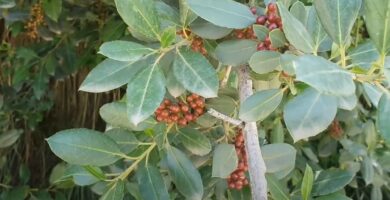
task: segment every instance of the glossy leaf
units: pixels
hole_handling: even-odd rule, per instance
[[[267,37],[269,33],[269,29],[266,27],[262,25],[260,25],[254,24],[253,27],[254,32],[257,38],[262,41]]]
[[[167,89],[170,94],[171,95],[176,98],[183,94],[186,90],[185,89],[181,84],[176,78],[174,74],[173,68],[168,72],[167,76],[166,85]]]
[[[239,118],[243,120],[244,121],[248,121],[252,122],[257,121],[261,121],[263,120],[275,110],[279,105],[282,100],[283,96],[283,90],[277,89],[273,89],[269,90],[266,90],[257,92],[248,98],[241,104],[239,114]]]
[[[131,62],[126,62],[118,61],[110,59],[106,59],[94,68],[88,75],[82,83],[79,90],[83,91],[96,93],[105,92],[118,88],[127,83],[133,78],[137,75],[140,70],[146,66],[149,61]]]
[[[99,200],[121,200],[124,198],[125,190],[125,184],[122,180],[118,180],[109,188]]]
[[[337,169],[330,169],[332,170],[321,171],[319,175],[317,176],[313,185],[313,195],[327,195],[342,189],[348,184],[351,182],[354,176],[351,172],[343,170]]]
[[[287,194],[287,190],[286,186],[282,185],[282,184],[275,176],[271,174],[267,174],[266,176],[267,182],[271,195],[273,199],[282,200],[289,200],[290,198],[288,192]]]
[[[126,93],[127,97],[127,112],[130,122],[136,125],[143,121],[153,114],[163,100],[166,91],[165,86],[165,79],[164,75],[160,69],[158,65],[158,61],[154,61],[156,62],[151,66],[149,66],[138,74],[136,78],[129,82]]]
[[[51,19],[55,21],[57,21],[61,13],[62,9],[62,0],[44,0],[43,3],[43,7],[46,15]]]
[[[166,186],[158,168],[155,167],[150,165],[143,165],[136,171],[137,181],[139,186],[140,192],[143,198],[143,199],[158,200],[164,200],[169,199],[169,195]]]
[[[284,174],[286,175],[294,169],[295,165],[295,163],[296,151],[294,147],[288,144],[282,143],[278,143],[280,144],[272,144],[266,145],[262,147],[262,154],[266,165],[267,171],[267,173],[272,173],[285,172]],[[280,177],[278,178],[282,178],[284,177]]]
[[[126,103],[118,102],[111,102],[113,103],[109,103],[102,106],[99,111],[100,115],[104,121],[111,125],[115,127],[125,128],[136,131],[140,131],[144,130],[154,124],[156,122],[152,119],[145,120],[145,121],[136,126],[130,122],[127,115],[126,108]]]
[[[376,107],[378,107],[379,102],[381,97],[383,93],[377,86],[370,83],[363,83],[363,86],[364,90],[372,104]]]
[[[228,65],[237,66],[244,64],[248,62],[252,55],[252,54],[256,52],[257,44],[257,42],[250,40],[228,40],[221,43],[219,43],[215,51],[216,56],[218,60],[224,64]]]
[[[214,40],[222,38],[226,36],[230,33],[231,33],[232,29],[223,27],[220,27],[213,24],[200,18],[199,18],[193,22],[190,27],[191,27],[191,31],[197,35],[205,39],[209,39]]]
[[[85,129],[71,129],[58,132],[54,135],[48,138],[47,141],[53,153],[65,161],[71,164],[79,165],[83,165],[104,166],[109,165],[115,162],[121,157],[118,156],[122,154],[118,145],[112,139],[105,135],[99,132],[91,130]]]
[[[212,173],[212,177],[226,178],[237,168],[238,160],[238,159],[234,145],[228,144],[220,144],[215,148],[213,156]]]
[[[357,106],[358,100],[356,94],[353,94],[349,96],[341,96],[337,97],[338,101],[338,107],[345,110],[352,110]]]
[[[127,154],[136,149],[139,144],[139,142],[138,140],[133,133],[124,129],[116,128],[106,131],[105,133],[111,138],[119,145],[122,152],[126,154]]]
[[[163,48],[165,48],[171,45],[175,41],[176,37],[176,30],[175,26],[173,26],[165,29],[161,35],[161,41],[160,41],[162,49]]]
[[[313,172],[310,166],[308,165],[306,165],[306,167],[304,175],[302,182],[301,188],[301,192],[303,199],[304,200],[310,200],[311,196],[311,192],[313,184],[314,178]]]
[[[339,193],[334,193],[327,195],[321,196],[317,198],[314,199],[316,200],[337,200],[335,199],[340,200],[352,200],[352,199],[338,192]]]
[[[0,136],[0,148],[4,148],[12,146],[19,138],[23,132],[21,130],[17,130],[13,129],[1,133]]]
[[[211,64],[199,53],[192,52],[192,51],[186,48],[182,48],[177,51],[176,57],[174,61],[174,74],[176,78],[183,86],[183,87],[192,92],[200,95],[206,98],[216,97],[219,84],[218,78],[215,70]]]
[[[271,42],[271,46],[275,48],[279,48],[285,46],[286,42],[286,39],[284,33],[279,29],[276,29],[272,30],[269,34],[269,35]]]
[[[296,72],[297,80],[304,82],[308,84],[316,89],[322,93],[331,95],[340,96],[347,96],[351,95],[355,93],[355,85],[353,81],[352,74],[349,72],[340,68],[339,66],[321,57],[309,55],[305,55],[300,57],[293,62],[296,64]]]
[[[290,10],[291,14],[303,24],[306,24],[308,19],[308,14],[305,5],[301,1],[297,1],[291,6]]]
[[[212,1],[206,0],[187,0],[189,6],[191,10],[199,16],[208,21],[216,25],[223,27],[238,29],[246,28],[247,27],[255,22],[256,18],[250,11],[248,7],[244,5],[231,0],[216,0]]]
[[[299,50],[305,53],[312,53],[314,49],[314,44],[313,39],[309,32],[308,32],[303,24],[291,14],[283,4],[279,2],[280,3],[277,3],[279,10],[280,15],[282,19],[283,25],[283,29],[286,36],[286,37],[291,44]]]
[[[249,65],[251,69],[257,73],[261,74],[265,74],[271,72],[276,69],[280,66],[280,58],[281,54],[277,52],[271,51],[259,51],[252,55],[252,56],[249,61]]]
[[[363,178],[367,186],[373,182],[374,176],[374,166],[372,159],[368,157],[364,157],[363,162],[362,160],[361,170]]]
[[[84,168],[82,166],[74,165],[69,167],[65,170],[64,175],[66,177],[68,176],[73,177],[73,180],[75,184],[81,186],[85,186],[93,184],[99,181],[99,179],[90,173]],[[103,172],[98,168],[96,167],[93,168],[101,173]]]
[[[193,22],[197,17],[198,16],[189,9],[187,0],[179,0],[180,16],[180,20],[183,27],[185,27]]]
[[[367,41],[363,43],[354,48],[348,53],[348,57],[350,58],[353,65],[359,66],[366,70],[369,70],[372,64],[378,60],[379,56],[379,52],[371,41]]]
[[[168,171],[177,189],[182,195],[188,199],[201,199],[203,195],[203,185],[201,177],[199,173],[195,167],[191,162],[186,156],[186,155],[176,148],[171,146],[167,148],[166,161],[168,167]]]
[[[388,93],[384,93],[386,94],[383,94],[379,101],[378,108],[377,125],[379,132],[382,136],[387,142],[388,143],[390,143],[390,98],[390,94]]]
[[[211,150],[211,144],[208,138],[203,134],[197,130],[195,129],[187,128],[183,128],[178,131],[179,133],[179,138],[185,148],[189,150],[192,153],[196,155],[203,156],[208,154]]]
[[[313,5],[311,6],[308,11],[308,16],[307,20],[306,27],[309,33],[313,38],[314,44],[314,51],[317,52],[323,52],[331,50],[332,46],[332,41],[329,36],[328,36],[319,19],[316,10]]]
[[[350,35],[350,33],[359,13],[360,7],[361,9],[362,0],[344,1],[346,0],[317,0],[313,2],[322,25],[328,34],[332,39],[332,40],[340,46],[345,46]]]
[[[140,44],[133,42],[116,40],[118,41],[114,41],[106,42],[101,45],[98,53],[99,53],[113,60],[126,62],[135,61],[139,60],[140,59],[146,55],[152,53],[154,50],[150,48]]]
[[[288,102],[285,106],[284,111],[284,118],[287,128],[294,140],[296,142],[302,139],[305,139],[318,134],[324,130],[330,125],[334,118],[336,114],[337,110],[337,98],[330,96],[326,96],[311,88],[304,91],[304,92]]]
[[[371,0],[369,1],[364,1],[365,5],[365,15],[364,15],[368,32],[375,45],[380,53],[384,55],[389,53],[390,49],[390,1],[386,0]]]
[[[155,5],[153,0],[115,0],[116,7],[119,14],[127,25],[129,26],[132,31],[136,31],[140,36],[144,37],[148,40],[156,41],[161,39],[160,36],[160,22],[157,14]]]

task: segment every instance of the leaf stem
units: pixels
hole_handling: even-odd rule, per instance
[[[123,172],[117,177],[113,180],[115,181],[119,179],[121,180],[125,180],[128,176],[137,166],[144,158],[148,156],[151,151],[153,150],[156,145],[156,143],[153,143],[143,154],[139,156],[139,158],[135,161]]]
[[[208,110],[207,113],[217,118],[234,125],[237,126],[242,126],[242,123],[244,123],[240,120],[234,119],[215,110],[215,109],[212,108]]]
[[[221,88],[225,88],[229,79],[231,73],[232,67],[233,66],[228,66],[226,70],[225,76],[224,77],[222,81],[221,82]]]
[[[345,46],[340,46],[339,48],[341,63],[342,67],[345,68],[346,66],[346,51]]]

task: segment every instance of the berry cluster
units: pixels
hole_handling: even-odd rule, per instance
[[[266,15],[262,15],[257,17],[256,20],[256,24],[262,25],[266,27],[271,31],[277,28],[278,28],[282,31],[282,21],[277,12],[277,7],[275,3],[270,3],[267,8],[267,11]],[[271,42],[269,36],[267,36],[264,41],[258,44],[257,49],[258,51],[269,50],[277,50],[271,46]],[[256,14],[256,8],[252,6],[251,11],[254,14]]]
[[[197,36],[193,35],[192,37],[191,44],[191,49],[196,52],[198,52],[205,56],[207,55],[207,51],[205,47],[204,46],[203,39]],[[184,38],[190,38],[191,32],[190,30],[186,29],[187,30],[182,31],[184,30],[177,31],[176,34],[179,35]]]
[[[30,39],[34,40],[38,39],[38,28],[42,25],[44,24],[44,15],[42,5],[42,3],[37,3],[33,5],[32,6],[30,12],[31,17],[27,22],[25,26],[25,28],[27,31],[27,37]]]
[[[195,121],[204,113],[205,107],[205,103],[204,98],[196,94],[191,94],[186,98],[186,102],[180,100],[176,103],[175,103],[168,99],[165,99],[158,109],[155,112],[156,120],[160,122],[165,122],[170,124],[172,123],[176,123],[182,126],[186,125],[190,122]]]
[[[236,152],[239,159],[238,167],[235,171],[231,173],[227,180],[228,184],[229,189],[235,189],[239,190],[243,188],[245,186],[249,184],[249,182],[245,174],[246,171],[248,171],[248,166],[247,155],[245,149],[244,139],[242,130],[240,129],[238,132],[237,136],[236,136],[234,144],[235,144]]]
[[[252,27],[247,27],[249,28],[243,29],[235,30],[235,35],[237,39],[256,39],[257,37],[255,33],[254,32]]]

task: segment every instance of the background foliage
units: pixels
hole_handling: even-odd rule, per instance
[[[172,199],[250,199],[250,188],[232,189],[227,182],[243,159],[237,149],[238,128],[201,111],[196,121],[188,120],[182,125],[159,122],[157,109],[163,101],[168,99],[173,103],[191,103],[188,98],[192,92],[205,98],[206,109],[214,109],[228,116],[259,125],[260,143],[267,169],[267,179],[270,199],[390,199],[389,181],[390,159],[389,147],[390,137],[390,62],[388,55],[390,50],[390,0],[317,0],[311,1],[281,0],[276,3],[281,25],[271,28],[270,22],[260,23],[258,17],[267,14],[270,21],[268,4],[276,1],[188,0],[134,0],[96,1],[58,0],[26,1],[1,0],[0,129],[0,198],[5,199]],[[255,93],[245,101],[239,102],[237,69],[246,63],[250,67]],[[197,113],[195,105],[191,114]]]

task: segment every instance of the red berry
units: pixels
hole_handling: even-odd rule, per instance
[[[176,105],[171,105],[170,108],[171,112],[175,113],[179,113],[180,111],[180,107]]]
[[[195,102],[191,102],[190,105],[190,107],[194,109],[197,108],[197,104]]]
[[[167,106],[171,105],[171,101],[167,99],[165,99],[164,102],[165,105]]]
[[[195,104],[196,102],[197,106],[203,108],[204,106],[204,101],[200,99],[199,99],[197,100],[196,100]]]
[[[195,114],[196,113],[200,115],[203,114],[204,110],[201,108],[196,108],[195,110]]]
[[[274,23],[272,23],[268,25],[268,28],[270,31],[274,29],[278,28],[278,25]]]
[[[231,177],[233,180],[237,180],[238,179],[238,175],[235,173],[234,172],[231,176]]]
[[[193,115],[191,114],[187,114],[186,113],[185,118],[187,121],[192,121],[193,119]]]
[[[178,121],[179,125],[183,126],[187,125],[187,120],[183,118]]]
[[[232,181],[230,184],[229,182],[229,187],[230,189],[234,189],[235,187],[235,185]]]
[[[248,180],[246,178],[243,182],[243,186],[244,184],[245,186],[249,184]]]
[[[176,114],[172,114],[170,117],[170,118],[173,122],[177,122],[179,120],[179,116]]]
[[[265,49],[265,47],[264,43],[259,43],[257,46],[257,50],[260,51]]]
[[[255,15],[257,11],[257,8],[255,7],[251,7],[250,10],[252,13],[253,14]]]
[[[256,22],[256,24],[263,25],[266,23],[267,19],[268,18],[264,15],[257,17]]]
[[[277,5],[275,3],[272,3],[268,4],[268,12],[273,13],[275,13],[277,9]]]
[[[188,112],[190,108],[189,107],[188,105],[182,105],[181,107],[181,111],[186,113],[187,112]]]
[[[187,98],[187,102],[192,102],[194,98],[192,96],[188,96]]]
[[[269,15],[268,16],[268,22],[271,23],[276,23],[277,22],[277,18],[278,18],[275,14],[271,14]]]
[[[159,115],[156,117],[156,118],[158,122],[159,122],[163,121],[163,117]]]
[[[265,46],[269,46],[271,43],[270,37],[268,36],[267,36],[264,41]]]
[[[244,37],[244,33],[242,32],[240,32],[236,34],[237,38],[239,39],[243,39]]]
[[[161,113],[161,116],[165,118],[169,116],[169,111],[165,110],[164,109]]]
[[[198,99],[200,96],[194,93],[191,95],[193,98],[194,99]]]

